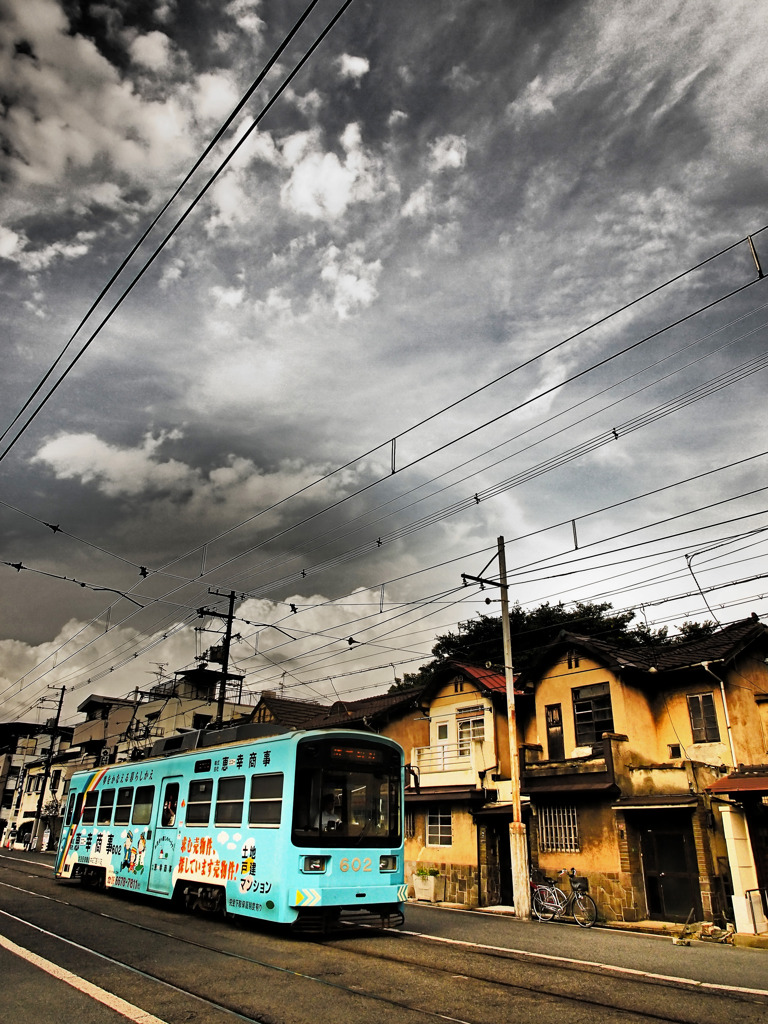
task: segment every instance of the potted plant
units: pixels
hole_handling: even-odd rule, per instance
[[[418,864],[412,877],[415,899],[433,902],[443,901],[445,892],[445,878],[440,875],[439,869]]]

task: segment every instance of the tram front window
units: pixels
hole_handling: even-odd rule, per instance
[[[382,846],[399,845],[401,836],[400,815],[400,764],[397,752],[387,748],[364,744],[344,747],[327,739],[299,744],[297,755],[297,768],[293,820],[293,842],[299,846],[335,846],[339,845]]]

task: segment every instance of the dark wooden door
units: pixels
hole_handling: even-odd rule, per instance
[[[684,923],[691,916],[691,921],[702,920],[701,895],[692,828],[689,821],[682,820],[673,810],[665,814],[643,817],[641,828],[641,848],[644,878],[649,917],[655,920]]]

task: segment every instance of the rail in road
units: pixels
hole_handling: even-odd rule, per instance
[[[126,895],[87,890],[75,884],[57,885],[46,861],[0,856],[0,934],[14,946],[0,945],[0,965],[7,988],[19,972],[25,951],[48,963],[126,1002],[125,1011],[110,1009],[127,1020],[135,1008],[169,1024],[196,1019],[211,1024],[238,1019],[269,1024],[306,1021],[315,1024],[359,1024],[362,1017],[384,1024],[436,1020],[484,1024],[510,1019],[539,1024],[573,1019],[587,1013],[594,1024],[655,1021],[715,1024],[737,1019],[744,1024],[764,1023],[768,1009],[768,991],[660,977],[652,980],[596,962],[582,963],[577,956],[533,953],[503,943],[493,944],[424,933],[407,925],[403,933],[360,931],[322,942],[293,938],[288,932],[245,923],[178,914],[152,900],[129,900]],[[42,1024],[63,1019],[54,1009],[48,1018],[39,1009],[29,1019]],[[47,984],[70,985],[72,980],[47,976]]]

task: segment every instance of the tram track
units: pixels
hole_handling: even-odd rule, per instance
[[[551,980],[546,984],[525,979],[527,975],[542,977],[536,954],[495,947],[471,948],[471,944],[455,943],[463,949],[450,952],[445,963],[434,963],[434,938],[419,934],[356,929],[356,934],[318,941],[301,940],[309,946],[350,956],[362,961],[390,964],[393,968],[445,982],[491,988],[496,994],[503,993],[510,1002],[525,995],[559,1003],[561,1012],[570,1005],[573,1011],[607,1011],[611,1020],[657,1021],[672,1024],[702,1024],[731,1018],[733,1011],[724,1012],[724,1003],[737,997],[744,1012],[752,1004],[756,1010],[754,1021],[760,1020],[768,999],[730,992],[726,1001],[722,993],[705,993],[712,1004],[712,1016],[702,1013],[702,986],[691,981],[685,1012],[670,1013],[664,1007],[664,982],[634,979],[629,984],[635,997],[642,986],[655,988],[654,995],[642,1009],[636,1005],[618,1005],[615,985],[605,990],[610,968],[598,970],[596,964],[589,970],[566,961],[548,974]],[[112,923],[121,929],[129,928],[218,957],[226,957],[262,970],[287,976],[402,1013],[417,1014],[420,1019],[450,1021],[460,1024],[480,1024],[490,1018],[481,1016],[464,1017],[362,989],[359,984],[350,985],[330,977],[332,968],[312,973],[180,934],[179,929],[164,929],[57,897],[15,886],[18,891],[59,904]],[[243,1008],[190,987],[174,984],[162,976],[94,950],[95,955],[158,983],[237,1019],[263,1024],[274,1024],[280,1019],[272,1014],[243,1013]],[[503,970],[511,963],[522,969],[522,976],[511,980],[503,976]],[[583,991],[574,992],[573,972],[588,977]],[[259,926],[237,919],[237,927],[251,937]],[[71,942],[63,935],[49,932],[56,940]],[[40,925],[24,921],[31,928],[40,930]],[[371,940],[377,944],[375,948],[362,944]],[[34,875],[46,882],[44,871]],[[754,1017],[749,1012],[742,1020],[751,1021]],[[422,985],[418,979],[414,989],[420,992]],[[401,954],[396,946],[406,942]],[[23,873],[29,876],[28,863]]]

